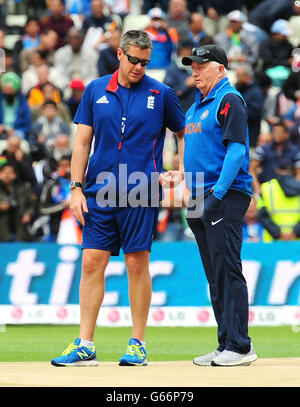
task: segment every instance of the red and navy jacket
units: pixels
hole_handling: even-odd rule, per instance
[[[101,173],[108,172],[113,174],[118,182],[119,164],[127,164],[127,171],[128,177],[134,172],[143,172],[150,182],[152,172],[159,173],[163,170],[163,161],[162,156],[166,127],[175,133],[185,128],[185,116],[180,106],[178,98],[173,90],[166,85],[146,75],[137,83],[131,85],[125,115],[122,107],[118,79],[118,70],[112,75],[108,75],[92,81],[86,88],[75,116],[74,123],[92,126],[94,131],[94,151],[89,163],[86,182],[85,194],[90,197],[95,197],[101,185],[97,184],[97,176]],[[128,185],[128,191],[133,186]]]

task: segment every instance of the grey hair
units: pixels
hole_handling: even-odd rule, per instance
[[[214,61],[212,61],[209,63],[214,65],[215,66],[219,66],[223,64],[218,63],[220,62]],[[224,75],[227,76],[228,72],[228,71],[225,67],[224,65]]]
[[[148,33],[138,30],[129,30],[123,34],[120,43],[120,48],[124,50],[126,52],[129,48],[132,45],[140,48],[141,49],[150,49],[151,52],[152,50],[152,42]]]

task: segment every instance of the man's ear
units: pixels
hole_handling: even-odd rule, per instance
[[[120,48],[118,48],[117,51],[117,57],[120,62],[121,55],[122,56],[124,54],[123,50]]]

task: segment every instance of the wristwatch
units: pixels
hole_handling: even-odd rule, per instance
[[[72,190],[78,187],[81,188],[82,188],[82,184],[79,182],[74,181],[70,181],[69,186],[70,190]]]

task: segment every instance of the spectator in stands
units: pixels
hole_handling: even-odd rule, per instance
[[[289,69],[291,68],[293,47],[287,38],[289,34],[288,21],[280,19],[274,22],[271,27],[271,36],[267,38],[260,44],[259,51],[259,56],[262,60],[263,64],[263,70],[270,68],[281,66]]]
[[[29,106],[25,97],[21,92],[21,79],[15,72],[8,72],[1,75],[0,108],[0,138],[4,139],[12,134],[16,133],[18,135],[22,138],[26,138],[29,132],[31,124],[31,115]]]
[[[74,119],[75,115],[85,88],[84,82],[80,79],[73,79],[70,83],[71,95],[69,99],[67,99],[66,103],[69,109],[72,121]]]
[[[226,53],[231,69],[236,69],[240,63],[248,63],[255,67],[257,62],[259,45],[257,38],[254,34],[250,33],[243,28],[245,16],[240,10],[233,10],[228,15],[229,24],[225,31],[219,32],[214,38],[215,44],[224,49]]]
[[[60,158],[57,166],[57,170],[52,174],[51,178],[44,183],[40,200],[40,213],[43,215],[48,215],[50,219],[50,235],[48,240],[52,241],[56,241],[59,229],[62,213],[69,205],[71,196],[69,186],[70,180],[71,156],[67,155]]]
[[[83,35],[85,36],[87,32],[90,27],[101,28],[102,28],[103,32],[105,32],[108,28],[112,21],[111,17],[104,14],[104,5],[102,0],[92,0],[91,3],[91,14],[84,19],[82,26]]]
[[[300,90],[299,90],[295,92],[295,96],[298,98],[296,100],[288,111],[284,116],[283,118],[288,128],[290,128],[297,120],[299,123],[300,117]]]
[[[261,189],[260,184],[269,181],[274,178],[279,174],[289,175],[300,181],[300,152],[297,146],[296,146],[290,142],[289,137],[288,129],[282,121],[273,126],[272,131],[272,142],[261,146],[256,147],[255,152],[252,157],[250,165],[251,173],[254,179],[253,182],[254,191],[259,194],[261,193]]]
[[[215,36],[219,32],[223,32],[226,28],[228,24],[228,20],[227,16],[231,11],[236,10],[241,10],[243,6],[244,0],[232,0],[228,1],[218,0],[203,0],[202,3],[203,9],[205,16],[205,28],[209,35]]]
[[[46,61],[49,66],[53,65],[53,62],[56,44],[58,39],[58,35],[54,30],[50,29],[44,29],[40,34],[40,41],[39,45],[35,48],[31,49],[24,49],[20,52],[19,59],[19,67],[21,75],[27,68],[30,64],[31,55],[33,51],[40,51],[43,55],[43,57]]]
[[[61,92],[51,81],[56,79],[55,71],[52,72],[52,68],[49,68],[47,64],[43,64],[38,66],[36,70],[37,78],[33,87],[29,91],[27,97],[30,108],[34,108],[34,107],[42,105],[47,99],[53,100],[57,103],[61,101]],[[48,88],[46,88],[44,93],[44,85],[48,85],[52,85],[53,89],[54,95],[50,97],[45,96],[45,92],[47,92]],[[53,72],[53,76],[52,73]]]
[[[88,59],[87,55],[82,49],[83,39],[83,35],[81,31],[74,27],[72,27],[68,33],[67,38],[67,44],[56,51],[54,59],[54,65],[57,75],[56,85],[61,89],[65,91],[69,84],[71,79],[81,77],[86,84],[97,77],[97,68],[92,61]]]
[[[280,121],[278,114],[278,97],[280,92],[277,88],[272,86],[272,80],[265,72],[261,71],[260,72],[256,72],[255,77],[256,82],[262,90],[264,95],[264,104],[263,109],[262,118],[269,126],[273,126],[276,123]]]
[[[51,101],[55,102],[58,110],[58,115],[65,123],[70,124],[71,122],[71,115],[69,109],[67,105],[63,100],[59,91],[51,82],[47,82],[40,85],[40,90],[36,88],[36,92],[41,92],[39,103],[31,108],[32,116],[32,120],[35,121],[42,115],[43,105],[46,101]],[[38,95],[36,95],[36,103],[38,100]]]
[[[67,155],[71,155],[72,152],[70,142],[70,138],[68,135],[61,133],[56,136],[51,143],[47,145],[43,145],[43,149],[42,153],[40,157],[41,159],[35,164],[34,169],[36,178],[40,188],[47,180],[51,179],[52,175],[57,169],[57,165],[59,161],[62,157]]]
[[[294,15],[300,15],[300,5],[299,1],[293,1],[271,0],[265,0],[260,2],[251,10],[248,16],[249,22],[259,27],[265,31],[265,32],[269,33],[272,25],[276,20],[281,19],[288,20]]]
[[[263,241],[268,242],[276,240],[290,241],[300,237],[300,183],[298,183],[298,192],[297,189],[293,192],[286,188],[286,184],[283,177],[276,177],[266,182],[262,183],[261,188],[261,196],[257,204],[258,214],[258,218],[265,230],[263,232]]]
[[[59,111],[55,102],[51,100],[47,100],[42,106],[42,115],[32,124],[30,141],[32,145],[39,144],[45,144],[47,145],[52,143],[54,138],[59,134],[63,133],[69,135],[70,133],[70,129],[67,123],[65,123],[59,115]]]
[[[41,18],[40,22],[41,24],[41,29],[44,30],[48,28],[53,30],[57,33],[58,37],[57,42],[55,47],[56,51],[58,49],[66,44],[66,36],[69,30],[74,24],[74,23],[71,17],[65,13],[64,4],[62,0],[49,0],[48,9],[49,13]]]
[[[174,29],[177,34],[178,38],[177,38],[176,42],[187,39],[187,34],[189,30],[189,19],[190,13],[187,7],[186,0],[169,0],[169,7],[168,12],[166,18],[166,22],[170,30]]]
[[[36,50],[35,50],[31,53],[30,60],[30,64],[26,70],[22,73],[22,91],[24,95],[27,95],[31,88],[37,85],[39,81],[38,74],[38,69],[40,66],[44,66],[48,67],[44,58],[45,56],[43,52]]]
[[[5,72],[14,72],[16,71],[14,65],[13,55],[13,51],[11,49],[3,48],[5,52]]]
[[[286,98],[291,99],[289,100],[295,101],[298,99],[297,94],[298,96],[297,92],[299,92],[300,88],[300,70],[296,70],[298,71],[291,71],[289,75],[285,82],[283,84],[282,89]]]
[[[192,72],[191,67],[182,64],[182,58],[186,56],[190,56],[193,45],[190,41],[182,41],[178,46],[177,52],[177,56],[170,66],[166,69],[166,73],[164,81],[169,87],[173,88],[179,98],[180,104],[184,112],[188,110],[194,102],[195,94],[195,84],[194,80],[192,76]]]
[[[7,138],[6,148],[2,151],[1,156],[4,156],[9,164],[11,164],[16,170],[18,174],[18,178],[20,181],[30,183],[31,187],[36,190],[37,183],[32,165],[32,161],[30,153],[25,153],[21,146],[21,139],[16,135],[12,135]]]
[[[66,156],[71,155],[72,151],[71,149],[70,138],[68,135],[61,133],[56,136],[49,148],[50,156],[53,159],[58,163],[63,156]]]
[[[0,241],[32,241],[29,231],[30,222],[33,218],[35,211],[35,205],[32,196],[30,185],[19,180],[19,175],[16,171],[15,167],[4,158],[0,158]]]
[[[205,31],[203,27],[203,17],[200,13],[194,12],[190,14],[189,21],[189,30],[187,34],[187,38],[193,43],[193,47],[201,47],[201,46],[214,43],[214,40],[212,36],[208,35]]]
[[[24,27],[24,33],[20,39],[16,41],[13,50],[14,66],[17,73],[20,73],[19,58],[20,52],[24,49],[30,49],[38,47],[40,43],[40,23],[38,18],[32,17],[28,17],[28,18]]]
[[[245,242],[249,242],[253,243],[260,242],[262,241],[263,233],[263,227],[261,223],[259,222],[258,217],[258,213],[256,205],[257,205],[256,199],[252,196],[247,212],[246,212],[243,224],[243,241]]]
[[[261,132],[258,137],[257,142],[257,148],[258,146],[262,146],[264,145],[272,142],[272,135],[270,131],[269,132],[265,131],[266,132]],[[278,123],[280,121],[279,117],[278,119]],[[252,158],[251,156],[250,158]]]
[[[254,72],[252,67],[248,64],[241,64],[236,71],[236,88],[242,95],[245,100],[247,107],[248,118],[249,140],[250,147],[255,147],[260,130],[262,116],[264,103],[264,95],[262,90],[254,80]]]
[[[151,19],[149,26],[145,30],[149,35],[152,41],[152,51],[150,64],[148,66],[149,69],[165,69],[169,66],[171,62],[172,54],[175,48],[175,44],[172,39],[166,21],[166,16],[164,12],[159,8],[154,8],[149,10],[148,14]]]
[[[297,118],[294,123],[290,126],[289,131],[289,135],[290,141],[298,147],[298,148],[300,152],[300,118]]]
[[[121,37],[122,31],[118,28],[109,33],[108,47],[101,50],[99,54],[98,65],[98,72],[100,77],[106,75],[111,74],[116,71],[119,67],[119,60],[117,56],[117,50],[120,44]]]

